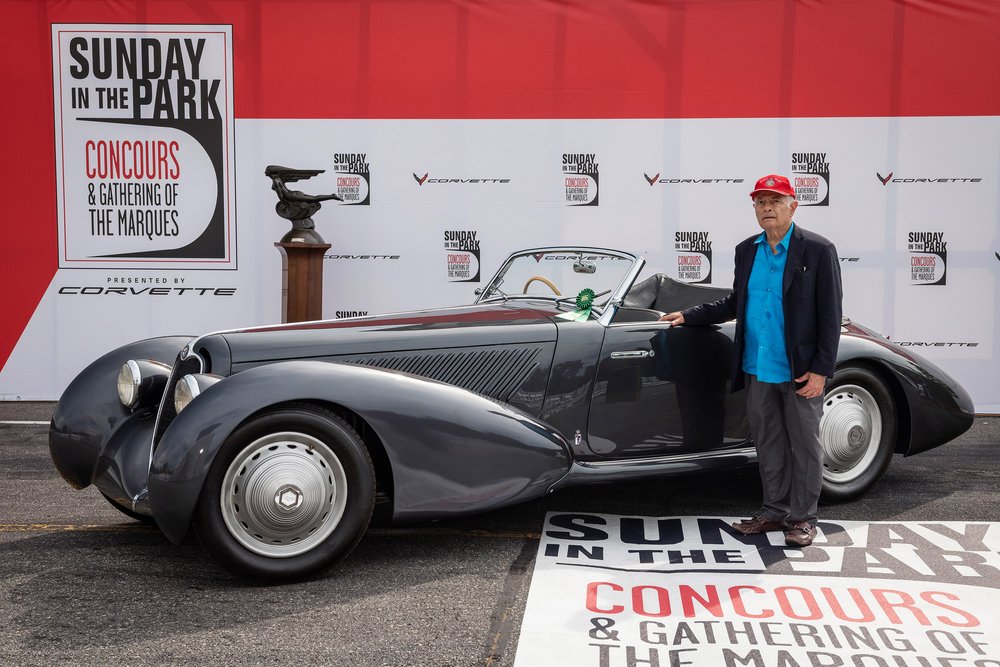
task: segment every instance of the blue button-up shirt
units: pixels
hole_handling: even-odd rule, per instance
[[[770,383],[790,382],[792,377],[785,345],[783,308],[782,303],[782,283],[789,241],[794,227],[794,222],[776,248],[777,252],[772,252],[763,232],[755,242],[757,249],[748,284],[748,295],[745,314],[743,368],[744,372],[757,376],[758,381]]]

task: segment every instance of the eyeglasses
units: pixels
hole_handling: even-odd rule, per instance
[[[775,196],[773,197],[760,197],[753,200],[753,207],[758,208],[772,207],[773,208],[786,203],[786,196]]]

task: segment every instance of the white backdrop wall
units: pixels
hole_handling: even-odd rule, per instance
[[[757,230],[748,194],[756,177],[773,172],[791,174],[793,153],[822,153],[828,166],[829,205],[801,205],[795,221],[834,240],[842,260],[846,314],[937,362],[971,391],[979,412],[1000,412],[996,354],[998,344],[996,270],[998,179],[1000,172],[1000,119],[993,117],[918,118],[623,120],[450,120],[288,121],[248,120],[236,122],[238,271],[214,273],[162,270],[139,274],[126,271],[60,269],[0,377],[0,395],[24,398],[54,398],[82,365],[115,345],[151,335],[189,333],[277,321],[280,317],[280,256],[273,246],[289,225],[274,212],[275,196],[262,172],[269,163],[327,170],[297,186],[313,194],[338,191],[334,154],[364,155],[369,168],[369,205],[326,204],[315,216],[318,230],[332,246],[325,262],[324,317],[335,317],[466,303],[508,253],[521,247],[575,243],[633,250],[646,256],[649,272],[679,274],[677,232],[702,232],[712,244],[694,281],[710,276],[711,285],[731,285],[733,245]],[[188,294],[161,296],[65,293],[69,287],[102,286],[130,276],[161,279],[161,284],[236,289],[232,297]],[[566,202],[564,154],[596,155],[598,206],[575,206]],[[479,282],[448,278],[446,232],[471,232],[478,243],[482,268]],[[947,245],[934,261],[938,285],[915,279],[911,258],[927,256],[910,248],[910,233],[937,235]],[[55,363],[39,368],[38,362],[58,350]]]
[[[779,1],[574,4],[527,0],[496,6],[438,1],[406,4],[379,0],[323,3],[262,1],[234,4],[12,4],[2,69],[6,89],[22,91],[22,100],[4,109],[10,152],[21,160],[9,185],[32,210],[4,221],[5,318],[0,329],[0,399],[54,399],[88,362],[119,344],[151,336],[208,331],[274,322],[280,318],[280,257],[273,244],[288,230],[263,169],[270,164],[325,172],[291,186],[310,194],[340,193],[346,202],[327,202],[315,216],[317,230],[332,246],[325,261],[324,316],[330,318],[466,303],[511,250],[537,245],[582,244],[636,251],[649,260],[645,274],[660,271],[687,281],[730,286],[734,245],[757,230],[747,194],[758,176],[776,171],[791,176],[802,194],[796,222],[835,241],[841,258],[847,314],[944,368],[970,390],[979,413],[1000,413],[997,313],[1000,309],[1000,72],[967,64],[1000,59],[998,6],[969,1],[962,12],[936,12],[912,3],[790,3]],[[88,142],[130,141],[171,148],[166,168],[144,182],[176,190],[180,202],[152,205],[154,218],[176,220],[181,234],[95,225],[88,192],[130,178],[90,170]],[[109,214],[128,218],[147,205],[117,201]],[[753,36],[773,29],[781,38],[762,43]],[[103,48],[125,49],[125,55],[102,60]],[[841,40],[842,25],[852,25],[853,40]],[[180,103],[183,89],[195,96],[187,108]],[[52,54],[37,62],[22,53]]]

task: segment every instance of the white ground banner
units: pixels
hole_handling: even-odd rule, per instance
[[[741,537],[728,527],[735,518],[701,517],[630,517],[594,514],[549,513],[546,518],[521,631],[515,666],[673,667],[680,665],[780,667],[958,667],[1000,667],[1000,619],[996,599],[1000,583],[1000,523],[822,521],[814,546],[800,550],[785,547],[781,532]]]

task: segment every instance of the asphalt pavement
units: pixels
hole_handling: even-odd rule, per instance
[[[538,501],[468,519],[372,529],[345,563],[312,580],[283,586],[251,585],[218,568],[193,538],[179,547],[168,542],[154,527],[130,520],[105,502],[94,488],[75,492],[56,474],[47,454],[47,423],[53,403],[0,403],[0,665],[207,664],[217,665],[268,664],[484,666],[512,665],[543,519],[547,511],[593,512],[641,516],[741,516],[753,510],[760,495],[755,471],[566,489]],[[887,475],[868,494],[852,503],[821,507],[821,518],[869,521],[880,520],[997,521],[1000,486],[1000,417],[978,418],[970,431],[954,442],[912,458],[895,457]]]

